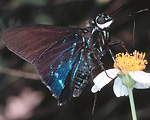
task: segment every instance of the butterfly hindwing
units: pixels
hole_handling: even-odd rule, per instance
[[[57,43],[49,49],[43,53],[39,59],[39,61],[37,69],[40,76],[43,81],[44,84],[51,90],[53,94],[58,100],[61,105],[62,102],[62,104],[64,103],[72,97],[72,93],[74,88],[74,84],[76,71],[74,69],[72,72],[72,69],[76,61],[80,61],[81,54],[82,54],[81,50],[83,49],[82,42],[82,38],[81,36],[77,34],[73,34],[64,38]]]

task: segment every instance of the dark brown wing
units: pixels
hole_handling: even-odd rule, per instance
[[[74,28],[66,27],[61,27],[45,25],[34,25],[36,26],[23,27],[11,29],[5,32],[4,33],[2,37],[5,43],[9,50],[10,50],[35,66],[37,65],[38,59],[43,52],[44,52],[55,44],[60,40],[66,37],[67,36],[77,33],[81,33],[82,31],[83,30]]]

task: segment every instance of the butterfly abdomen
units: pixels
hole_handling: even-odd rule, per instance
[[[88,84],[89,74],[90,73],[85,73],[82,71],[78,73],[77,78],[75,82],[73,94],[73,97],[77,97],[81,94],[84,87]]]
[[[85,65],[86,62],[82,63],[81,64],[81,65],[76,76],[78,76],[76,78],[76,82],[75,80],[74,86],[73,97],[77,97],[81,94],[84,87],[88,84],[88,79],[89,81],[91,71],[89,69],[87,65],[86,63]]]

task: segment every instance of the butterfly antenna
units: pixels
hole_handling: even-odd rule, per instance
[[[92,115],[94,115],[95,108],[96,104],[97,97],[97,93],[95,93],[94,101],[92,109]]]
[[[147,8],[143,9],[142,9],[132,14],[142,13],[141,12],[149,11],[149,9]]]
[[[108,15],[112,15],[122,10],[128,6],[125,4],[126,5],[122,5],[122,6],[111,13]]]
[[[149,9],[148,8],[142,9],[136,12],[130,13],[132,14],[120,16],[114,19],[115,20],[125,17],[130,17],[136,14],[144,12],[149,12]]]

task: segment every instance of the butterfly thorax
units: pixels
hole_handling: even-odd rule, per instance
[[[107,50],[107,45],[110,40],[109,32],[109,28],[112,23],[113,23],[113,19],[109,16],[102,13],[103,14],[99,14],[95,19],[89,20],[89,24],[87,24],[87,28],[86,28],[88,32],[87,33],[85,37],[85,43],[86,49],[89,49],[92,53],[97,55],[99,57],[95,59],[101,59],[102,56],[104,56]]]

